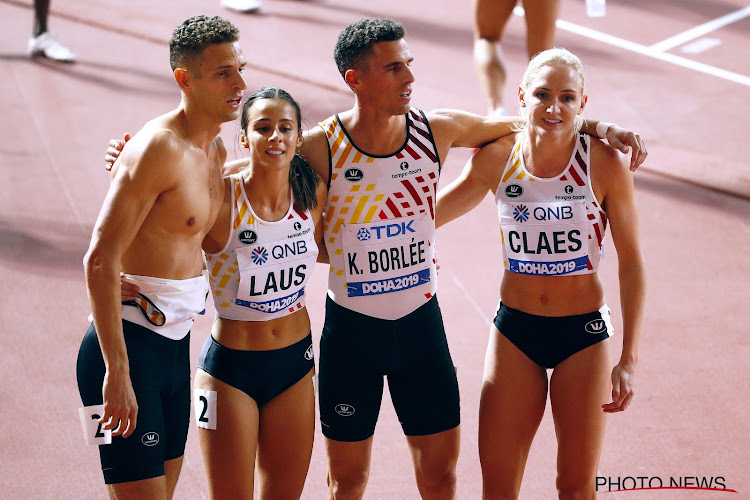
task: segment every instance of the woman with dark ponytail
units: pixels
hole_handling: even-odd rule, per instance
[[[260,498],[300,498],[312,451],[314,429],[313,348],[304,288],[318,256],[317,242],[322,234],[321,217],[327,193],[318,176],[296,152],[302,142],[301,115],[298,103],[283,89],[264,87],[249,97],[243,107],[241,121],[241,142],[250,152],[249,167],[225,178],[224,202],[215,224],[204,240],[203,246],[217,318],[200,356],[194,394],[199,437],[212,498],[252,498],[256,465]]]

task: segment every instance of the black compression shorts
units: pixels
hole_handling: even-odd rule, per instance
[[[460,422],[459,394],[455,369],[449,351],[437,298],[433,297],[430,301],[406,316],[397,320],[383,320],[360,314],[340,306],[328,298],[326,304],[326,317],[320,345],[319,400],[323,435],[333,440],[350,442],[364,440],[373,435],[381,403],[384,377],[388,378],[388,385],[393,403],[404,433],[408,436],[428,435],[456,428]]]
[[[136,481],[165,475],[163,462],[181,457],[184,453],[190,415],[190,363],[189,356],[190,334],[180,340],[171,340],[143,327],[123,320],[123,328],[130,368],[130,376],[138,404],[137,425],[134,432],[127,438],[113,435],[111,444],[99,446],[103,474],[106,484]],[[92,323],[85,335],[79,350],[77,365],[77,376],[80,395],[84,406],[102,405],[102,387],[105,367],[95,328]]]

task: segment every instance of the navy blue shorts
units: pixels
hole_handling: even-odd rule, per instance
[[[98,446],[105,483],[110,484],[142,480],[164,475],[164,462],[181,457],[184,453],[190,415],[190,361],[189,356],[190,334],[180,340],[171,340],[143,327],[123,320],[123,328],[130,368],[130,375],[138,406],[137,425],[133,433],[127,438],[113,435],[111,444]],[[102,405],[102,389],[105,367],[95,327],[92,323],[86,333],[80,347],[77,362],[77,378],[80,395],[84,406]]]
[[[255,401],[260,408],[303,378],[314,368],[314,357],[311,333],[305,338],[284,348],[266,351],[251,351],[231,349],[220,344],[210,335],[204,344],[199,359],[199,368],[219,380],[244,392]]]
[[[360,441],[372,436],[377,422],[383,391],[384,377],[388,378],[388,385],[393,403],[404,433],[408,436],[429,435],[455,428],[460,424],[459,392],[455,369],[449,351],[438,301],[435,297],[407,316],[396,320],[383,320],[364,315],[340,306],[328,298],[326,304],[326,317],[320,345],[319,384],[319,402],[323,435],[330,439],[349,442]]]
[[[534,362],[543,368],[553,368],[572,355],[590,346],[609,338],[613,331],[610,319],[610,311],[606,305],[596,311],[586,314],[557,317],[538,316],[510,308],[501,303],[493,322],[498,331]]]

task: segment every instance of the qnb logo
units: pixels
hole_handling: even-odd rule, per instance
[[[257,241],[258,237],[256,233],[252,230],[242,230],[238,235],[238,240],[245,245],[249,245],[253,244]]]
[[[574,189],[572,185],[566,185],[564,189],[565,193],[568,194],[572,194]]]
[[[511,184],[506,187],[505,191],[505,195],[509,198],[516,198],[522,195],[523,193],[523,188],[519,185],[515,184]]]
[[[526,222],[529,218],[529,211],[527,206],[523,205],[517,205],[513,211],[513,217],[516,221],[521,223]]]
[[[345,170],[344,176],[348,181],[353,182],[357,182],[362,180],[364,176],[363,171],[358,168],[353,167]]]
[[[408,170],[409,166],[408,162],[404,161],[400,163],[400,168],[403,172],[404,171]]]
[[[300,222],[299,221],[295,221],[293,226],[295,231],[299,231],[300,230],[302,226]]]
[[[314,355],[313,347],[312,343],[307,349],[304,354],[304,358],[309,361],[313,359]]]
[[[371,234],[369,230],[366,228],[360,228],[358,231],[356,236],[359,241],[367,241],[371,238]]]
[[[336,413],[340,415],[341,416],[347,417],[352,415],[355,413],[355,409],[353,406],[346,404],[338,404],[335,408]]]
[[[141,441],[143,445],[150,447],[154,446],[159,443],[159,437],[158,433],[154,432],[147,432],[142,436]]]
[[[263,247],[259,247],[253,249],[251,253],[251,258],[253,262],[258,265],[264,265],[268,258],[268,254],[267,250]]]
[[[604,320],[600,319],[595,319],[597,320],[592,320],[588,322],[585,326],[585,330],[589,333],[594,334],[598,334],[603,333],[606,329],[606,324]]]

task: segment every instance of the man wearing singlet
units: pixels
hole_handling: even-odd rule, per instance
[[[99,421],[91,440],[98,445],[105,430],[112,430],[111,443],[99,445],[104,479],[112,498],[171,498],[180,471],[189,421],[190,395],[189,332],[194,316],[203,311],[208,285],[203,275],[201,243],[217,216],[223,197],[221,169],[227,154],[219,135],[221,124],[239,118],[241,97],[246,85],[241,73],[246,63],[238,43],[238,30],[223,18],[196,16],[177,26],[170,40],[170,62],[183,99],[178,108],[147,123],[130,141],[112,170],[112,183],[99,215],[84,263],[93,322],[83,340],[76,366],[85,419]],[[120,304],[120,271],[140,286],[140,297],[130,304]]]

